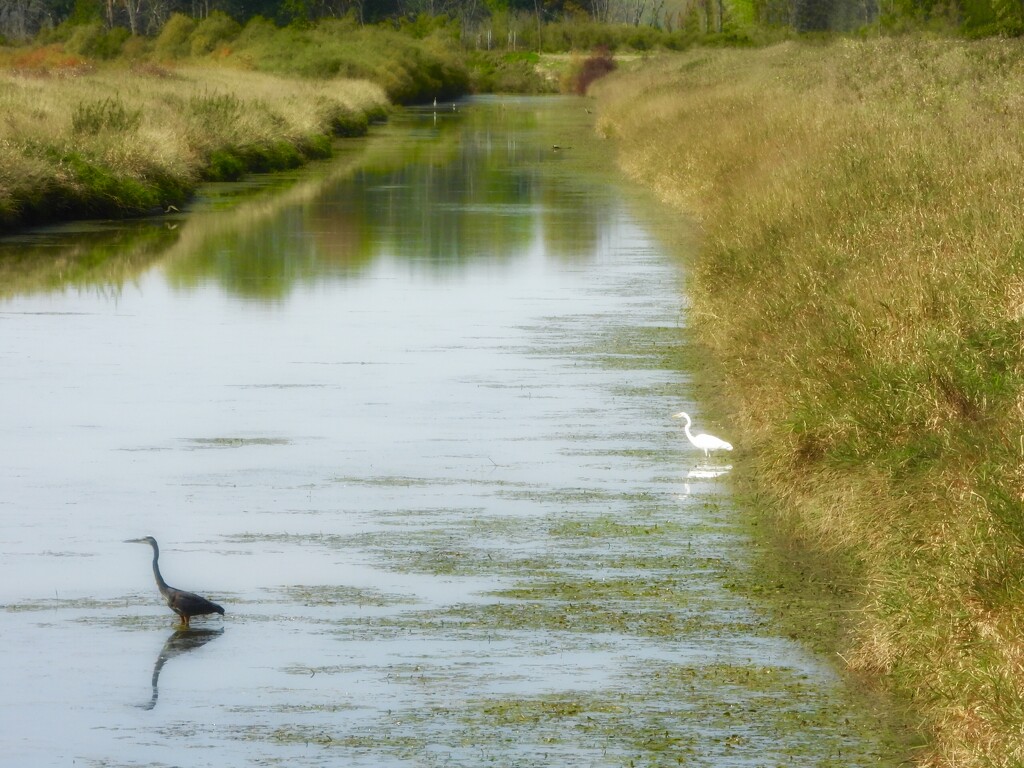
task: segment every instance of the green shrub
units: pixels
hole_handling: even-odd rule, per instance
[[[210,155],[205,166],[202,171],[202,178],[209,181],[227,181],[236,180],[242,176],[246,170],[245,164],[237,152],[232,148],[223,148],[213,151]]]
[[[190,35],[189,51],[192,56],[199,56],[211,53],[219,46],[236,38],[242,32],[239,24],[222,12],[215,11],[197,25]]]
[[[129,109],[119,97],[111,97],[97,101],[80,103],[72,114],[72,129],[75,136],[96,135],[106,131],[114,132],[122,135],[136,131],[141,123],[142,117],[142,109]]]
[[[179,13],[174,13],[164,25],[154,44],[154,49],[157,56],[161,58],[173,59],[185,57],[189,52],[189,38],[196,25],[195,20]]]
[[[113,59],[120,55],[126,42],[131,38],[131,34],[128,29],[121,27],[114,27],[96,39],[93,49],[89,53],[93,56],[103,59]]]
[[[543,76],[538,69],[539,55],[533,52],[523,52],[503,53],[479,51],[469,55],[470,89],[476,93],[516,93],[529,94],[550,93],[556,90],[554,81]]]
[[[459,57],[440,45],[434,35],[422,41],[382,27],[359,26],[349,19],[327,21],[306,29],[289,28],[278,29],[261,19],[252,21],[234,40],[232,54],[261,70],[318,79],[340,77],[372,80],[384,88],[392,101],[400,103],[424,102],[436,98],[449,98],[466,92],[469,87],[469,74]]]
[[[95,38],[103,33],[103,23],[97,20],[89,23],[66,28],[62,30],[66,35],[64,39],[64,50],[68,53],[86,55]]]
[[[242,101],[238,96],[229,93],[215,94],[210,93],[191,97],[189,101],[188,107],[191,120],[200,131],[205,134],[212,134],[229,133],[234,125],[243,115],[245,110]]]
[[[310,159],[321,159],[330,157],[333,152],[331,137],[325,134],[317,134],[305,138],[301,143],[299,148],[303,155]]]
[[[235,41],[237,46],[242,47],[253,47],[266,42],[271,41],[275,38],[279,30],[272,22],[261,16],[256,16],[249,20],[240,32]]]
[[[130,32],[122,27],[115,27],[107,31],[102,22],[96,21],[90,23],[71,27],[64,45],[64,50],[68,53],[103,59],[110,59],[119,55],[126,40],[130,38]]]
[[[367,115],[349,110],[339,110],[333,117],[330,124],[332,130],[335,135],[342,137],[354,137],[367,134],[369,121]]]

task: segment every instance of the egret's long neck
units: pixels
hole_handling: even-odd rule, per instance
[[[157,545],[154,541],[152,545],[154,552],[152,565],[155,579],[159,589],[163,592],[168,586],[162,576],[158,566],[159,550]]]
[[[692,444],[694,441],[694,437],[691,432],[691,420],[687,415],[683,415],[686,421],[684,429],[685,433]]]

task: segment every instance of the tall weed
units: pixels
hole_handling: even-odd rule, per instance
[[[89,135],[94,136],[104,131],[108,131],[124,135],[135,132],[142,122],[143,110],[139,108],[129,108],[120,97],[110,97],[99,100],[80,103],[71,114],[72,131],[75,136]]]

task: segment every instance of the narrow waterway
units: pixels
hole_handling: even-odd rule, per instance
[[[589,139],[588,114],[573,99],[492,99],[403,114],[365,140],[347,142],[336,161],[290,176],[210,189],[191,210],[155,222],[58,228],[0,241],[0,744],[0,764],[15,766],[622,766],[895,766],[900,755],[879,734],[873,714],[849,695],[829,664],[775,631],[765,612],[729,587],[750,556],[728,488],[729,454],[707,457],[691,448],[672,413],[685,409],[708,429],[685,374],[671,366],[683,341],[683,262],[653,238],[646,215],[612,177],[610,150]],[[222,603],[227,615],[198,618],[182,633],[152,583],[149,547],[122,541],[148,535],[160,540],[164,578]]]

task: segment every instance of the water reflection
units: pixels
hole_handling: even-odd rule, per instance
[[[175,221],[146,220],[131,222],[119,222],[115,227],[102,223],[83,223],[45,228],[0,240],[0,298],[8,298],[19,294],[57,291],[69,286],[119,288],[156,262],[178,239]]]
[[[731,464],[720,467],[710,467],[712,466],[694,468],[687,473],[687,479],[713,479],[728,473],[732,468]]]
[[[263,178],[247,187],[248,198],[238,203],[239,188],[211,187],[187,216],[110,226],[98,225],[70,245],[66,230],[58,237],[43,232],[0,243],[0,273],[4,295],[57,290],[64,286],[119,288],[161,258],[172,286],[188,289],[213,281],[235,296],[266,301],[279,301],[297,286],[363,274],[380,259],[402,260],[417,269],[450,274],[474,259],[505,265],[542,249],[549,259],[590,260],[610,218],[609,203],[570,204],[588,193],[579,177],[558,173],[565,153],[552,152],[550,143],[536,140],[536,133],[557,131],[550,109],[507,109],[500,100],[477,103],[474,108],[446,114],[436,125],[429,111],[406,111],[369,139],[344,143],[337,159],[311,171]]]
[[[138,707],[147,710],[155,709],[159,695],[159,679],[163,668],[168,660],[199,648],[223,634],[224,628],[217,629],[179,629],[174,631],[165,642],[155,662],[151,679],[152,692],[150,701]]]
[[[732,465],[728,465],[716,467],[708,465],[707,466],[697,467],[688,471],[684,483],[684,492],[675,496],[676,500],[683,500],[687,498],[692,494],[691,481],[710,480],[714,480],[727,474],[732,470]]]
[[[251,209],[237,211],[234,227],[210,233],[172,263],[168,274],[175,285],[188,288],[213,279],[231,293],[250,298],[279,299],[297,284],[364,273],[377,259],[396,259],[433,272],[453,273],[472,260],[485,259],[492,263],[508,263],[542,246],[550,258],[590,258],[607,212],[599,206],[579,207],[564,205],[571,192],[553,171],[558,161],[552,153],[518,137],[539,129],[531,112],[510,112],[506,123],[488,121],[487,114],[495,108],[473,110],[420,137],[410,148],[407,125],[391,126],[368,150],[368,159],[349,173],[320,183],[314,195],[285,203],[271,215],[254,214]],[[424,116],[410,112],[399,123],[419,120]]]

